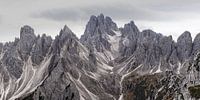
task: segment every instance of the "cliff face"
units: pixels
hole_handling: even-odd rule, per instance
[[[177,99],[179,100],[192,98],[188,89],[190,87],[199,84],[199,69],[200,55],[199,57],[200,44],[199,33],[195,38],[193,42],[190,32],[186,31],[178,38],[177,42],[173,41],[172,36],[164,36],[151,30],[146,30],[140,31],[133,21],[125,25],[119,29],[117,25],[110,17],[106,17],[102,14],[98,16],[91,16],[84,33],[79,40],[72,31],[66,26],[60,31],[59,35],[52,39],[51,37],[44,34],[41,36],[36,36],[33,29],[27,25],[21,28],[20,34],[20,38],[16,38],[14,42],[8,42],[4,44],[0,44],[0,99],[3,100],[65,100],[144,100],[168,100]]]

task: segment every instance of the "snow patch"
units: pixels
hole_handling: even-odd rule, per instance
[[[104,63],[103,62],[100,66],[102,67],[100,68],[104,68],[103,69],[112,71],[113,67],[108,65]]]
[[[127,69],[127,67],[128,67],[130,66],[126,66],[130,63],[134,61],[132,60],[136,59],[134,57],[130,57],[128,60],[128,62],[124,62],[121,66],[121,68],[117,70],[117,73],[120,73]]]
[[[123,98],[123,94],[121,94],[118,100],[125,100]]]
[[[112,31],[115,32],[115,35],[111,36],[112,35],[108,35],[109,40],[108,38],[110,45],[111,43],[111,51],[113,55],[114,58],[118,57],[119,53],[119,43],[121,39],[121,32],[119,31]]]
[[[104,49],[104,51],[102,52],[95,52],[97,56],[97,59],[100,61],[108,63],[110,61],[114,59],[113,54],[111,52]]]
[[[32,64],[31,58],[30,56],[27,62],[26,61],[23,67],[23,72],[21,76],[17,81],[13,81],[13,80],[14,79],[10,78],[9,85],[6,89],[6,91],[14,91],[11,96],[8,100],[13,100],[22,96],[23,95],[33,92],[39,85],[41,85],[46,78],[48,74],[48,67],[50,63],[50,61],[52,57],[52,54],[50,57],[46,58],[45,59],[41,64],[34,68],[34,66]],[[2,94],[5,98],[8,93],[4,94]]]
[[[165,87],[163,86],[160,88],[159,88],[158,92],[163,91],[161,90]]]
[[[161,73],[162,72],[161,67],[161,61],[158,66],[158,68],[154,73],[154,74],[157,73]]]
[[[79,76],[78,80],[75,80],[68,72],[67,74],[72,82],[75,84],[80,94],[79,93],[81,100],[85,100],[83,96],[88,97],[92,98],[90,99],[93,100],[99,100],[99,98],[94,94],[88,90],[85,86],[80,80],[80,77],[82,76]]]
[[[125,37],[123,41],[122,40],[123,45],[128,46],[129,46],[129,41],[128,37]]]
[[[123,86],[122,87],[122,83],[124,79],[124,78],[128,76],[135,71],[142,66],[142,64],[140,65],[132,71],[123,75],[122,76],[120,82],[120,87],[122,88]],[[123,100],[123,94],[121,94],[119,100]],[[122,89],[121,90],[122,93]]]
[[[114,31],[113,29],[113,31],[116,35],[117,36],[121,36],[122,35],[120,31]]]
[[[177,74],[180,74],[180,69],[183,67],[179,61],[178,63]]]

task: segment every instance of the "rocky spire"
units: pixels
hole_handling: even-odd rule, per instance
[[[139,30],[135,24],[134,21],[132,21],[129,23],[124,25],[124,28],[122,30],[123,36],[126,36],[131,34],[135,36],[135,37],[139,35]]]
[[[193,44],[192,54],[193,58],[199,51],[200,49],[200,33],[198,33],[194,39]]]
[[[113,22],[111,18],[106,16],[105,18],[103,14],[98,15],[100,16],[96,16],[92,15],[89,20],[86,26],[86,28],[84,34],[85,35],[82,35],[80,40],[83,42],[86,41],[92,37],[98,36],[102,34],[105,34],[114,35],[116,34],[112,31],[114,30],[114,31],[118,30],[118,28],[116,24],[116,23]]]
[[[72,45],[74,44],[69,44],[73,42],[74,43],[76,41],[78,41],[78,39],[74,33],[69,29],[67,25],[65,25],[63,29],[62,28],[58,36],[56,36],[52,46],[53,50],[53,53],[60,53],[61,48],[65,45],[65,43]]]
[[[35,41],[36,37],[34,33],[34,29],[27,25],[26,25],[22,27],[20,31],[20,38],[19,45],[19,49],[21,56],[22,59],[26,59],[27,60],[28,55],[29,55],[33,45]]]
[[[192,51],[192,40],[191,33],[187,31],[186,31],[178,37],[177,42],[177,50],[179,59],[182,61],[185,59],[189,58],[190,55]]]
[[[37,65],[38,65],[42,62],[40,61],[43,61],[45,56],[48,54],[49,50],[50,47],[53,40],[52,39],[50,36],[46,36],[46,34],[44,34],[40,37],[39,35],[37,38],[35,44],[32,49],[31,54],[31,58],[33,63]]]
[[[139,32],[140,34],[139,30],[133,21],[132,21],[129,23],[124,25],[124,27],[120,29],[122,34],[122,40],[121,44],[120,53],[124,56],[128,56],[132,55],[135,50],[137,45],[137,41],[139,36]]]
[[[34,29],[27,25],[26,25],[22,27],[20,31],[20,39],[24,39],[30,37],[28,38],[33,38],[31,37],[35,38],[36,37],[34,33]]]
[[[65,37],[71,35],[75,37],[77,37],[75,35],[67,25],[66,24],[62,30],[61,28],[60,35],[59,33],[60,37]]]

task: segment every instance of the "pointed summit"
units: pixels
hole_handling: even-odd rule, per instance
[[[64,25],[64,28],[62,30],[67,33],[72,33],[72,32],[67,25]]]
[[[120,48],[120,53],[124,56],[128,56],[132,55],[135,50],[136,50],[137,42],[137,41],[139,37],[139,32],[140,34],[139,30],[133,21],[129,22],[131,23],[125,24],[123,28],[120,28],[120,30],[122,34],[122,46]]]
[[[114,52],[116,57],[117,54],[118,56],[118,50],[119,44],[121,33],[118,28],[115,22],[113,22],[111,18],[107,16],[105,18],[103,14],[101,14],[97,16],[92,15],[90,18],[90,19],[87,24],[84,34],[81,36],[80,41],[87,47],[92,51],[96,51],[102,53],[102,54],[107,60],[108,61],[114,58]]]
[[[36,39],[36,35],[34,33],[34,29],[27,25],[26,25],[22,27],[20,31],[20,37],[19,46],[19,50],[21,54],[22,59],[28,60],[26,59],[28,59],[28,55],[29,55],[33,45]]]
[[[27,25],[26,25],[22,27],[20,31],[20,39],[27,36],[36,37],[34,33],[34,29]]]
[[[122,30],[123,36],[129,35],[132,34],[135,36],[138,36],[139,32],[139,30],[137,26],[135,25],[134,21],[132,21],[129,23],[124,25],[124,28]]]
[[[100,21],[104,21],[104,16],[101,12],[101,14],[97,16],[97,19]]]
[[[200,33],[198,33],[194,39],[193,44],[193,50],[192,53],[194,57],[200,50],[199,51],[200,47]]]
[[[63,39],[67,37],[76,37],[76,36],[66,24],[63,29],[62,28],[59,35],[60,39]]]
[[[183,61],[183,60],[188,58],[190,55],[192,51],[192,40],[191,33],[187,31],[186,31],[178,37],[177,42],[177,49],[178,55],[180,60]]]
[[[91,38],[93,37],[97,37],[101,36],[100,37],[104,34],[114,35],[116,34],[112,31],[117,31],[119,30],[115,22],[113,22],[111,18],[106,16],[105,18],[103,14],[101,14],[97,16],[92,15],[89,20],[86,26],[85,32],[84,33],[81,37],[81,39],[80,39],[82,43],[87,41]]]
[[[187,38],[192,39],[191,34],[189,31],[186,31],[180,35],[177,40],[178,41],[179,41],[184,38]]]
[[[105,18],[103,14],[101,14],[97,16],[92,15],[90,18],[90,19],[87,24],[84,34],[90,34],[92,36],[98,34],[106,34],[106,33],[110,34],[112,30],[118,30],[118,28],[115,22],[113,22],[111,18],[106,16]]]

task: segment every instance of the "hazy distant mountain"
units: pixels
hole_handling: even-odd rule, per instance
[[[4,44],[0,44],[0,99],[3,100],[82,100],[184,100],[200,97],[199,95],[194,95],[187,89],[200,84],[199,74],[200,68],[200,54],[198,53],[200,49],[200,34],[197,35],[193,42],[190,32],[186,31],[178,38],[177,42],[173,41],[172,36],[164,36],[151,30],[146,30],[140,31],[134,23],[133,20],[120,29],[110,17],[105,17],[102,13],[98,16],[91,16],[89,21],[86,26],[84,33],[79,40],[74,33],[66,26],[60,31],[59,35],[52,39],[51,37],[44,34],[41,36],[36,36],[33,29],[27,25],[21,28],[20,34],[20,38],[16,38],[13,42],[8,42]],[[200,93],[200,88],[196,93]]]

